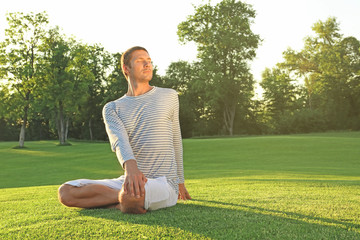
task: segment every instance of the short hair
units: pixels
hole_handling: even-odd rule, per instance
[[[135,46],[135,47],[130,48],[123,53],[121,57],[121,63],[120,61],[122,71],[126,79],[127,77],[127,75],[124,70],[123,66],[130,66],[130,62],[132,57],[132,54],[134,51],[141,50],[145,51],[149,54],[147,50],[143,47],[139,46]]]

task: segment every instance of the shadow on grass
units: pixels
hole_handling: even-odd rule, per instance
[[[360,239],[360,235],[359,231],[360,225],[349,222],[311,216],[290,212],[274,210],[240,204],[228,203],[198,199],[184,203],[180,203],[173,207],[152,212],[142,215],[135,215],[123,214],[117,210],[101,209],[84,209],[80,211],[81,215],[107,219],[119,222],[146,225],[153,227],[161,227],[177,229],[206,237],[218,239]]]
[[[232,206],[239,207],[253,211],[265,213],[269,215],[284,215],[289,219],[294,219],[298,220],[301,219],[305,221],[317,222],[318,223],[326,225],[336,225],[340,226],[345,229],[360,229],[360,224],[355,224],[350,222],[340,221],[333,219],[318,217],[301,214],[292,212],[269,209],[241,204],[227,203],[215,201],[201,200],[196,199],[198,200],[195,201],[207,203],[217,204],[225,206]]]

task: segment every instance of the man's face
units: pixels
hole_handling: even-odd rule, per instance
[[[137,50],[132,53],[131,61],[130,62],[130,66],[125,66],[125,70],[129,76],[130,80],[135,81],[140,83],[143,82],[148,82],[152,79],[153,73],[153,68],[149,54],[146,51],[142,50]]]

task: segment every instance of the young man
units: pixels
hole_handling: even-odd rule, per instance
[[[153,75],[151,59],[146,49],[141,47],[134,47],[129,49],[122,55],[121,64],[123,72],[128,82],[128,91],[126,95],[105,105],[103,111],[103,116],[112,149],[116,154],[121,166],[125,169],[125,174],[116,179],[95,180],[81,179],[67,182],[59,188],[59,201],[67,206],[84,208],[103,207],[115,207],[126,213],[144,213],[148,210],[154,210],[175,205],[178,199],[186,200],[191,198],[185,187],[184,182],[182,151],[182,145],[178,114],[179,108],[177,93],[171,89],[160,88],[149,85]]]

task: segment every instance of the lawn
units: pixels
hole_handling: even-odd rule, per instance
[[[66,180],[81,178],[113,178],[123,173],[108,143],[72,142],[72,146],[59,147],[55,141],[26,142],[27,149],[13,149],[15,142],[0,142],[0,239],[360,239],[360,132],[335,132],[335,133],[227,138],[191,139],[184,139],[184,157],[186,185],[194,200],[185,202],[181,201],[174,207],[148,213],[144,215],[127,215],[113,209],[86,209],[66,208],[57,202],[57,187]]]

